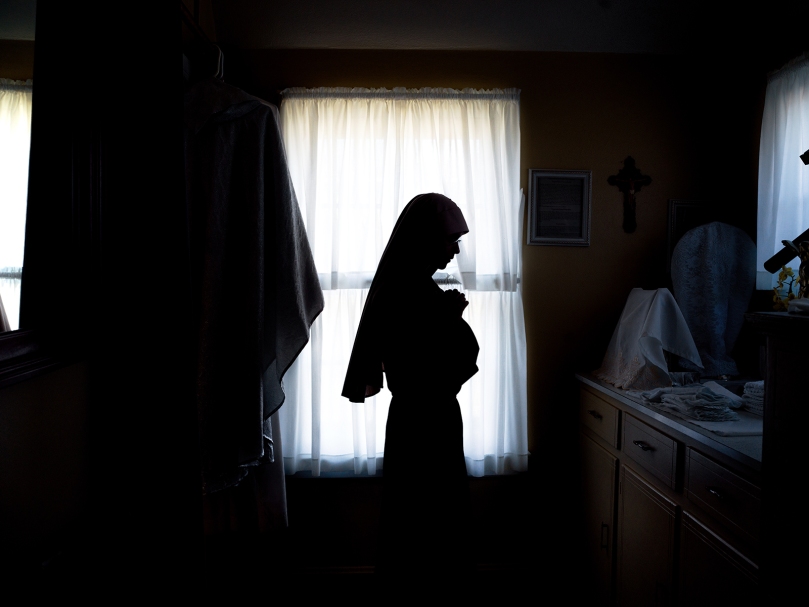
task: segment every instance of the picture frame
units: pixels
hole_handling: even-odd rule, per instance
[[[671,274],[671,261],[674,248],[685,233],[696,227],[716,220],[716,212],[714,207],[709,201],[689,199],[668,199],[668,206],[667,255],[666,264],[667,273]]]
[[[590,237],[592,184],[592,170],[561,170],[529,169],[529,196],[527,238],[527,245],[562,246],[590,246]]]

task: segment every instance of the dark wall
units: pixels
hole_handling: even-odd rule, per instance
[[[0,389],[0,525],[0,541],[4,547],[1,563],[6,572],[8,568],[35,567],[57,554],[60,543],[80,526],[87,509],[89,482],[88,421],[88,380],[86,364],[75,364],[33,379]]]
[[[0,436],[0,448],[11,453],[18,467],[6,478],[0,500],[5,511],[28,507],[13,539],[35,551],[33,560],[14,559],[15,569],[1,571],[0,578],[21,585],[43,578],[79,585],[103,578],[112,586],[126,579],[162,578],[182,582],[196,567],[202,540],[192,354],[187,287],[182,127],[182,83],[179,68],[179,17],[176,5],[127,7],[80,1],[69,4],[38,0],[37,10],[31,154],[20,326],[39,335],[63,362],[81,361],[82,376],[67,370],[13,385],[0,394],[14,416]],[[55,504],[60,482],[85,496],[80,526],[64,535],[78,498]],[[65,434],[44,447],[38,440],[53,435],[56,420]],[[35,550],[45,537],[51,544],[46,552]],[[33,425],[43,428],[42,437],[31,436]],[[54,570],[43,565],[54,556]]]

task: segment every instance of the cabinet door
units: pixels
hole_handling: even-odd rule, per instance
[[[598,604],[605,605],[610,604],[612,592],[612,579],[613,545],[617,459],[590,439],[581,435],[582,471],[582,490],[584,497],[584,519],[585,545],[587,560],[587,579],[591,581]]]
[[[618,545],[617,600],[622,607],[640,606],[645,607],[672,604],[675,527],[677,520],[677,506],[630,469],[622,465],[619,492],[619,504],[617,528],[619,536]]]
[[[683,521],[681,533],[679,603],[684,606],[709,606],[726,605],[741,606],[758,604],[759,598],[758,569],[754,563],[745,557],[687,513],[683,513]]]

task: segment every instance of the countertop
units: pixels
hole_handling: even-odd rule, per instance
[[[583,383],[619,401],[627,407],[656,420],[676,433],[680,433],[696,441],[712,448],[757,471],[761,471],[762,447],[762,436],[727,437],[718,435],[708,430],[645,404],[642,399],[599,379],[590,373],[577,373],[576,378]],[[717,381],[721,386],[725,382]]]

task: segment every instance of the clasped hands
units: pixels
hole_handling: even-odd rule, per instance
[[[464,310],[469,304],[464,294],[455,289],[452,289],[444,292],[445,301],[447,302],[448,310],[451,318],[460,318]]]

